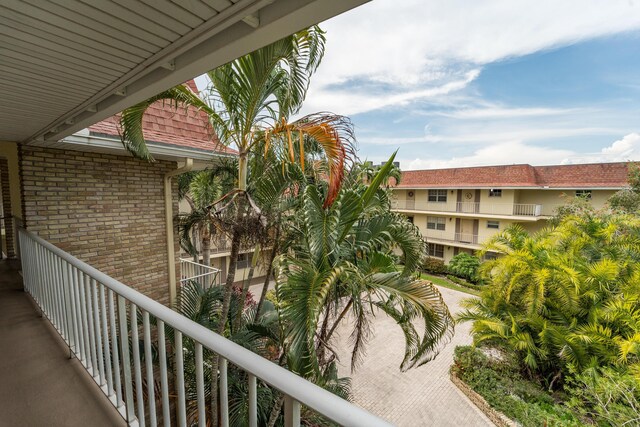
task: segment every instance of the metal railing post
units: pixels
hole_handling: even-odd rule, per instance
[[[82,365],[131,426],[144,425],[146,420],[137,313],[142,313],[145,367],[150,425],[157,425],[154,385],[154,372],[150,325],[152,315],[157,325],[163,425],[170,426],[171,419],[165,332],[165,326],[173,332],[175,356],[175,390],[177,394],[177,420],[180,426],[186,426],[186,407],[196,404],[199,426],[206,426],[205,377],[205,350],[220,357],[219,375],[220,387],[220,418],[222,426],[229,426],[229,410],[228,369],[246,372],[248,380],[249,413],[247,424],[251,427],[257,426],[257,380],[274,388],[285,396],[285,426],[300,426],[300,409],[302,405],[341,425],[358,426],[388,426],[386,422],[227,339],[194,322],[95,269],[24,229],[19,229],[19,237],[25,287],[42,310],[44,317],[53,324],[69,346],[70,357],[77,356]],[[185,374],[192,374],[189,364],[185,373],[185,354],[189,355],[188,363],[195,362],[196,390],[185,388]],[[203,276],[213,270],[192,266],[196,276]],[[184,347],[190,348],[193,341],[195,354],[185,353]]]

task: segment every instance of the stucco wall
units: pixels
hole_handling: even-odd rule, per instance
[[[173,162],[159,161],[151,164],[128,157],[23,146],[22,151],[22,172],[26,226],[31,231],[103,272],[161,302],[167,304],[169,299],[169,286],[167,262],[163,181],[164,174],[177,167]],[[174,212],[177,212],[177,186],[174,179]],[[179,247],[176,239],[175,251],[177,264]]]
[[[518,195],[519,203],[528,204],[539,204],[543,205],[542,212],[543,215],[553,215],[556,207],[566,204],[571,198],[575,196],[575,190],[518,190]],[[596,208],[601,208],[606,203],[607,199],[613,195],[616,191],[612,190],[593,190],[591,202]]]

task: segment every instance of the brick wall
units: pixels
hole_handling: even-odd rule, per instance
[[[157,300],[167,304],[169,299],[168,286],[163,180],[164,174],[176,168],[175,163],[163,161],[150,164],[130,157],[23,146],[21,164],[25,223],[29,230],[107,274]],[[177,212],[177,187],[174,180],[174,212]],[[179,247],[176,242],[175,250],[177,261]]]

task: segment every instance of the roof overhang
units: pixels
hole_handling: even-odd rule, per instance
[[[35,142],[30,145],[61,149],[117,155],[131,156],[124,148],[120,139],[114,137],[93,135],[86,130],[84,130],[55,142]],[[147,146],[153,157],[159,160],[164,160],[181,162],[188,158],[194,160],[195,165],[195,169],[201,169],[210,165],[212,160],[216,157],[235,157],[232,154],[222,153],[188,147],[183,147],[155,142],[151,141],[147,141]]]
[[[189,1],[179,6],[175,3],[108,1],[83,2],[74,0],[59,3],[45,2],[36,6],[16,0],[8,0],[0,5],[0,110],[0,140],[28,143],[59,140],[147,98],[301,29],[325,20],[364,3],[369,0],[239,0]]]

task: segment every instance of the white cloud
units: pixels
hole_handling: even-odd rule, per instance
[[[621,131],[617,128],[603,127],[566,127],[549,125],[545,128],[537,128],[525,125],[508,126],[504,125],[504,129],[500,129],[496,126],[487,126],[483,129],[478,126],[461,126],[455,129],[453,133],[427,134],[423,136],[399,138],[373,137],[364,137],[358,138],[359,143],[364,145],[368,144],[375,145],[396,146],[420,142],[429,143],[447,143],[467,146],[493,144],[523,144],[527,141],[538,140],[549,138],[561,138],[581,136],[608,135]]]
[[[305,112],[327,110],[342,114],[351,114],[368,111],[417,99],[436,96],[443,91],[447,94],[465,87],[472,79],[464,78],[471,70],[477,75],[483,65],[506,58],[519,56],[608,34],[613,34],[640,28],[640,4],[633,0],[619,0],[603,2],[599,0],[534,0],[524,1],[502,0],[475,1],[461,0],[440,1],[436,0],[376,0],[323,23],[322,27],[327,30],[327,53],[312,83]],[[384,95],[367,87],[335,90],[332,85],[354,81],[387,84],[393,88]],[[449,82],[457,82],[458,86],[446,88]],[[427,86],[432,90],[422,91]]]
[[[498,106],[489,106],[481,108],[470,108],[449,112],[431,112],[428,114],[460,119],[505,119],[518,118],[535,117],[552,116],[581,113],[589,111],[583,108],[510,108]]]
[[[640,160],[640,134],[634,132],[627,135],[621,139],[614,142],[609,146],[605,147],[598,153],[594,153],[566,158],[561,162],[564,164],[586,163],[601,162],[617,162],[635,160]]]
[[[512,141],[490,145],[479,149],[468,156],[456,157],[449,159],[424,159],[418,158],[408,161],[403,161],[401,166],[408,170],[463,167],[489,165],[512,164],[526,163],[538,165],[553,164],[558,164],[560,160],[574,154],[572,151],[568,150],[528,145],[518,141]]]
[[[412,84],[439,77],[448,64],[455,61],[484,64],[508,57],[522,55],[588,38],[631,30],[640,26],[640,3],[627,0],[611,0],[604,3],[600,0],[531,0],[527,1],[497,0],[484,1],[452,0],[446,2],[435,0],[376,0],[325,22],[322,26],[327,30],[327,52],[319,78],[329,80],[322,83],[340,81],[357,76],[366,75],[378,81]]]
[[[303,113],[322,111],[331,111],[343,115],[352,115],[391,106],[401,106],[415,100],[445,95],[463,88],[479,75],[479,70],[472,70],[465,73],[456,80],[452,80],[435,87],[427,88],[413,88],[409,90],[399,90],[389,94],[378,94],[374,96],[366,91],[335,90],[310,92],[305,101]]]
[[[469,156],[454,157],[450,159],[426,159],[418,158],[401,160],[401,167],[406,170],[430,169],[492,165],[517,164],[524,163],[535,165],[571,164],[582,163],[617,162],[633,160],[640,161],[640,133],[631,133],[603,148],[599,152],[585,155],[581,155],[572,150],[535,146],[519,141],[511,141],[492,144],[474,151]]]

